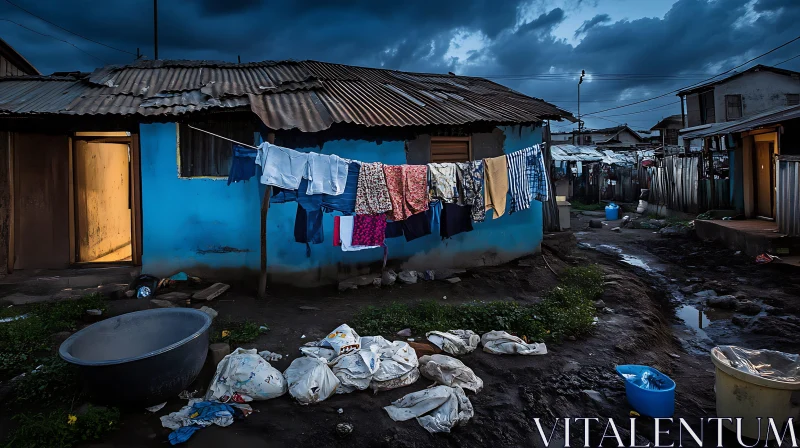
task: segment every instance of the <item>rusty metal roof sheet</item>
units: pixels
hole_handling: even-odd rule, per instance
[[[178,115],[198,111],[249,107],[271,129],[298,129],[304,132],[322,131],[335,123],[348,123],[367,126],[461,125],[476,122],[510,123],[532,123],[547,119],[574,119],[570,113],[540,99],[530,97],[485,79],[448,75],[412,73],[311,61],[270,61],[242,64],[207,61],[160,60],[138,62],[129,65],[103,67],[86,76],[18,78],[0,79],[0,114],[138,115],[143,116]]]

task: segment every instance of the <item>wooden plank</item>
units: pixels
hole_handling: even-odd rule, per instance
[[[268,264],[267,253],[268,249],[267,230],[267,221],[271,195],[271,186],[267,186],[264,196],[262,199],[261,212],[261,233],[260,237],[261,241],[261,273],[259,282],[258,297],[263,299],[266,298],[267,280],[267,270]],[[267,142],[274,145],[275,133],[267,133]]]
[[[131,171],[130,175],[131,189],[131,215],[132,225],[131,229],[132,243],[132,263],[135,265],[141,265],[142,259],[142,232],[141,169],[140,170],[141,157],[138,133],[131,136],[131,160],[130,167]]]
[[[76,245],[78,237],[76,231],[76,219],[75,212],[76,208],[75,197],[75,191],[74,160],[74,140],[70,137],[68,140],[68,149],[69,153],[68,158],[68,189],[69,203],[68,210],[69,244],[69,262],[74,264],[77,260]]]

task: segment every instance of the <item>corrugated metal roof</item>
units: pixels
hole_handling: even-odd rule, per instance
[[[289,61],[240,64],[206,61],[137,61],[127,66],[109,66],[98,69],[89,76],[20,78],[0,80],[0,114],[140,115],[144,116],[175,115],[204,110],[250,107],[268,127],[275,129],[298,129],[305,132],[325,130],[335,123],[349,123],[367,126],[459,125],[476,122],[513,123],[533,123],[546,119],[574,119],[570,113],[540,99],[529,97],[485,79],[447,75],[410,73],[312,61]]]
[[[551,145],[551,155],[553,160],[560,161],[575,161],[596,162],[603,161],[604,155],[597,151],[595,146],[582,146],[567,144],[561,145]]]
[[[769,110],[750,117],[735,121],[720,123],[715,123],[703,125],[692,128],[683,129],[679,131],[680,135],[685,139],[692,139],[743,132],[765,126],[776,124],[790,119],[800,118],[800,105],[786,106]]]

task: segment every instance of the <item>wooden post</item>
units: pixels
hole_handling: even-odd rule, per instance
[[[267,252],[268,248],[267,233],[267,220],[272,187],[271,186],[267,186],[261,205],[261,232],[260,236],[261,244],[261,272],[258,291],[258,296],[261,300],[266,297],[267,281]],[[274,133],[267,133],[267,143],[274,144],[275,137]]]

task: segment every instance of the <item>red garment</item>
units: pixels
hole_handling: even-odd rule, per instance
[[[333,246],[341,246],[341,241],[339,236],[340,234],[340,216],[334,216],[333,237]]]
[[[412,215],[428,210],[429,202],[427,187],[427,174],[428,167],[424,165],[383,165],[384,175],[393,209],[387,212],[387,217],[394,221],[404,220]]]
[[[383,244],[385,239],[386,223],[386,217],[383,213],[379,215],[356,215],[354,219],[354,223],[352,241],[352,246],[379,246]]]

